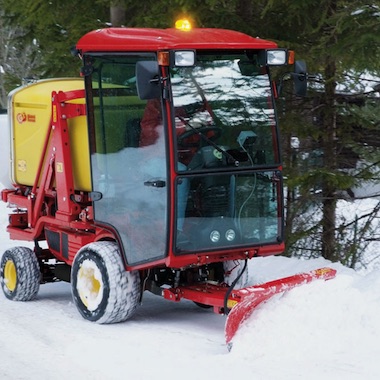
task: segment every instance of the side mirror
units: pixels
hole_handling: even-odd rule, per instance
[[[295,94],[298,96],[302,97],[306,96],[307,90],[307,70],[305,61],[296,61],[295,64],[294,69],[294,73],[292,73],[293,78],[295,87]]]
[[[160,89],[159,70],[158,63],[155,61],[139,61],[136,65],[136,82],[138,95],[141,100],[147,100],[152,99],[159,98],[161,93]]]

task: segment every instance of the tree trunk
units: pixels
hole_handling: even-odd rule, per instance
[[[335,232],[336,224],[336,184],[334,174],[337,169],[336,113],[335,97],[336,87],[336,65],[335,58],[328,53],[325,60],[324,80],[325,78],[325,105],[323,113],[323,126],[324,130],[322,140],[324,152],[324,168],[326,171],[323,176],[322,187],[322,197],[323,201],[322,208],[322,232],[321,253],[323,257],[334,262],[338,260],[336,249],[336,236]],[[333,29],[326,25],[324,33],[328,36],[325,48],[327,52],[335,46],[336,42],[336,37]],[[336,13],[337,2],[332,0],[327,14],[331,17]]]
[[[324,168],[327,173],[323,176],[322,187],[322,196],[323,200],[322,217],[322,243],[321,252],[323,257],[329,260],[336,261],[336,239],[335,235],[336,219],[336,187],[334,184],[334,173],[337,168],[336,145],[336,118],[335,97],[336,81],[335,83],[336,67],[334,60],[327,56],[325,70],[325,105],[323,114],[324,126],[323,140],[324,158]]]
[[[240,16],[242,20],[248,23],[252,23],[252,13],[253,9],[252,4],[252,0],[238,0],[236,4],[236,13]]]
[[[110,7],[110,20],[113,27],[118,27],[125,26],[126,22],[126,8],[123,0],[116,0],[111,2]]]
[[[294,190],[288,184],[286,187],[286,194],[285,211],[284,209],[285,217],[285,223],[284,236],[286,244],[286,249],[285,254],[290,257],[288,249],[289,247],[289,242],[292,241],[293,226],[294,214],[294,201],[295,195]],[[283,132],[283,141],[284,149],[283,147],[284,161],[284,167],[287,169],[288,173],[292,173],[294,164],[296,165],[292,150],[291,143],[291,133],[287,132]]]

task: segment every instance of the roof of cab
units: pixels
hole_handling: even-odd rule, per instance
[[[111,52],[134,51],[154,51],[176,49],[216,49],[220,50],[229,49],[261,49],[276,48],[277,44],[271,41],[264,40],[247,35],[240,32],[222,29],[202,28],[195,28],[189,31],[184,31],[172,28],[168,29],[138,28],[109,28],[92,31],[84,35],[77,43],[76,48],[83,53],[90,52]]]

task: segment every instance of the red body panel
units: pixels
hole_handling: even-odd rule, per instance
[[[155,29],[123,28],[110,28],[106,29],[101,29],[87,33],[78,42],[76,46],[82,53],[89,52],[99,52],[104,51],[108,52],[145,51],[156,51],[170,49],[264,49],[276,48],[277,44],[273,42],[252,37],[239,32],[229,30],[205,28],[199,29],[195,28],[189,31],[183,31],[175,29]]]
[[[190,254],[182,256],[169,255],[166,260],[166,265],[169,267],[179,268],[194,264],[201,265],[205,265],[210,263],[224,261],[227,255],[230,260],[241,260],[250,259],[254,257],[275,255],[283,252],[285,248],[284,242],[275,245],[274,244],[248,249],[235,249],[228,251],[224,250],[222,251],[216,251],[199,254]]]

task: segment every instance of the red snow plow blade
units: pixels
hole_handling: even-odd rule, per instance
[[[232,292],[229,298],[229,304],[232,308],[227,318],[225,328],[225,334],[226,342],[229,348],[232,346],[232,340],[240,326],[250,317],[256,307],[267,300],[275,294],[281,293],[303,284],[308,283],[317,279],[322,279],[326,280],[334,278],[336,274],[336,270],[329,268],[321,268],[305,273],[297,274],[292,276],[276,280],[262,284],[232,291]],[[234,303],[236,305],[230,305]]]

